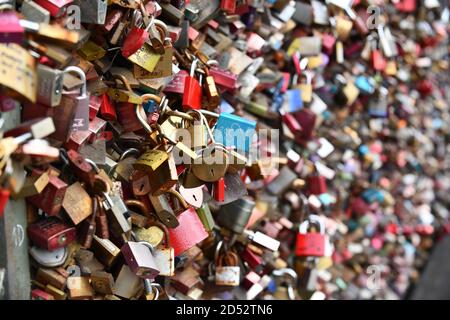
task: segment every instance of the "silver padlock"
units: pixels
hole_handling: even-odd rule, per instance
[[[107,11],[107,0],[76,0],[75,3],[80,7],[81,11],[81,23],[89,23],[102,25],[105,23]]]
[[[67,94],[75,100],[76,106],[76,111],[74,121],[72,125],[72,131],[85,131],[89,130],[89,106],[90,96],[87,90],[87,86],[86,75],[81,68],[73,66],[71,66],[64,69],[63,73],[73,73],[77,74],[80,78],[82,83],[81,93],[77,92],[71,92]]]
[[[61,102],[62,95],[63,73],[61,70],[54,69],[38,63],[37,70],[38,79],[37,96],[37,102],[50,107],[54,107],[58,106]]]
[[[47,24],[50,22],[50,12],[35,2],[30,0],[26,0],[22,3],[21,12],[23,16],[28,20],[38,23],[42,23]]]

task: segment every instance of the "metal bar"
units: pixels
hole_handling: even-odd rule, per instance
[[[0,220],[0,300],[26,300],[30,299],[30,274],[28,249],[26,208],[24,198],[16,201],[10,200],[7,205],[3,216]],[[17,108],[9,113],[2,113],[5,120],[4,130],[14,127],[20,123],[20,110]]]

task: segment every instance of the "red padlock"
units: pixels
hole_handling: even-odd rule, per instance
[[[213,189],[213,195],[215,200],[219,202],[223,202],[225,199],[225,182],[224,177],[223,177],[218,180],[219,181],[214,182]]]
[[[128,58],[139,50],[149,38],[149,28],[151,28],[153,22],[150,22],[148,26],[144,29],[139,27],[133,27],[128,34],[125,40],[122,47],[122,55],[126,58]]]
[[[326,181],[325,177],[318,175],[313,175],[308,177],[307,181],[308,189],[309,193],[313,195],[319,195],[327,192],[327,188]]]
[[[305,257],[321,257],[325,255],[325,228],[322,220],[319,216],[315,215],[310,215],[307,220],[303,222],[300,226],[299,233],[297,234],[296,245],[296,256]],[[310,224],[314,224],[319,227],[319,231],[314,233],[308,231]]]
[[[0,188],[0,218],[3,216],[4,212],[4,210],[9,199],[10,195],[10,191],[7,189]]]
[[[236,0],[221,0],[220,7],[220,9],[224,11],[228,14],[231,15],[235,13],[236,9]]]
[[[182,104],[184,112],[189,110],[192,109],[196,110],[201,109],[202,95],[202,88],[199,81],[195,77],[195,73],[198,62],[198,59],[195,59],[192,63],[191,69],[190,71],[190,75],[185,78],[184,92]]]
[[[415,11],[416,9],[416,0],[401,0],[395,3],[395,5],[396,9],[401,12],[407,13],[411,13]]]
[[[240,254],[240,257],[248,264],[250,268],[254,269],[262,264],[262,257],[259,256],[249,249],[248,245]]]
[[[227,70],[221,69],[217,67],[211,67],[210,70],[210,74],[214,79],[216,85],[220,86],[228,90],[234,90],[236,87],[237,79],[237,75]]]
[[[30,239],[35,245],[46,250],[51,251],[65,246],[69,244],[76,239],[76,228],[65,223],[55,217],[50,217],[45,219],[38,221],[28,226],[27,232]]]
[[[294,135],[298,134],[302,132],[302,128],[299,123],[296,119],[292,114],[293,113],[285,113],[282,115],[282,119],[284,123]]]
[[[115,109],[114,105],[107,94],[103,94],[101,97],[100,112],[102,118],[108,121],[116,121],[117,119],[116,109]]]
[[[89,131],[91,134],[88,140],[89,143],[93,143],[98,140],[103,139],[105,136],[105,131],[107,123],[106,121],[100,118],[96,117],[89,123]]]
[[[386,69],[387,62],[386,61],[383,56],[382,52],[378,49],[374,49],[372,52],[372,65],[374,69],[378,71],[382,71]]]
[[[97,115],[101,106],[102,102],[102,97],[92,95],[90,96],[89,109],[89,120],[90,120],[94,119]]]
[[[96,174],[92,167],[92,165],[86,161],[84,157],[77,152],[73,150],[69,150],[67,153],[68,158],[70,167],[73,173],[83,182],[89,185],[89,186],[93,186],[94,184]]]
[[[49,11],[52,17],[57,17],[61,16],[64,12],[66,7],[70,4],[73,3],[73,0],[35,0],[36,3],[48,11]]]
[[[31,300],[55,300],[53,296],[50,294],[42,290],[38,289],[35,289],[31,291]]]
[[[177,256],[193,247],[208,237],[208,234],[196,211],[193,207],[189,207],[184,200],[180,201],[184,208],[185,208],[183,212],[177,216],[179,224],[176,228],[169,229],[171,245],[174,249],[174,255]],[[177,198],[181,198],[181,194]]]
[[[300,133],[296,139],[296,140],[300,140],[297,142],[303,142],[306,140],[310,140],[312,137],[314,128],[316,124],[316,114],[312,111],[308,109],[304,108],[294,113],[293,114],[296,119],[300,125],[302,129],[301,133]]]
[[[123,102],[118,104],[117,107],[118,119],[123,128],[123,132],[126,133],[136,131],[142,129],[142,125],[138,118],[136,114],[136,105],[127,102]]]
[[[183,94],[184,92],[185,84],[185,80],[189,75],[187,71],[183,70],[182,70],[176,74],[173,79],[164,89],[164,93],[170,93]]]
[[[66,183],[57,177],[49,174],[49,181],[47,185],[41,193],[36,195],[31,196],[26,198],[30,203],[42,210],[46,213],[51,216],[57,215],[61,211],[62,204],[67,187]],[[32,175],[41,174],[44,173],[37,170],[33,170]]]

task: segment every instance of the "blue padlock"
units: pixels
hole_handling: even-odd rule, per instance
[[[226,113],[221,113],[215,127],[214,134],[215,141],[222,144],[226,147],[236,147],[236,150],[244,151],[245,153],[249,152],[250,146],[252,142],[256,127],[256,122],[232,114]]]
[[[292,113],[301,110],[303,107],[302,93],[300,89],[292,89],[286,91],[286,98],[289,103],[289,108],[288,112]]]
[[[375,88],[373,84],[370,80],[370,79],[364,76],[360,75],[355,80],[355,85],[362,93],[367,94],[373,94],[375,90]]]

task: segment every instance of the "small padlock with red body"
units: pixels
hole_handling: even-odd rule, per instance
[[[323,194],[327,192],[327,188],[326,181],[325,177],[317,174],[308,177],[307,181],[308,189],[309,193],[313,195],[319,195]]]
[[[300,226],[296,241],[296,251],[295,249],[296,256],[303,257],[321,257],[325,255],[325,243],[326,245],[325,230],[324,223],[320,217],[316,215],[310,215],[307,220],[303,222]],[[311,224],[315,224],[319,228],[318,232],[309,232],[309,228]]]
[[[184,211],[177,216],[178,223],[178,227],[169,229],[169,232],[171,244],[174,250],[174,255],[177,256],[191,248],[202,241],[208,237],[208,234],[205,229],[202,222],[199,217],[196,211],[193,207],[188,206],[186,202],[182,198],[180,194],[172,193],[179,199]]]
[[[10,195],[10,190],[4,188],[0,188],[0,218],[3,216],[4,212],[4,210],[9,199]]]
[[[225,70],[215,66],[214,66],[210,68],[209,72],[210,74],[214,79],[216,85],[222,87],[227,90],[231,91],[235,90],[237,82],[237,75],[227,70]]]
[[[27,232],[30,239],[35,245],[46,250],[51,251],[65,246],[69,244],[76,239],[76,228],[67,224],[55,217],[50,217],[38,221],[28,226]]]
[[[47,214],[51,216],[57,215],[60,211],[62,207],[62,204],[67,187],[66,183],[57,177],[49,174],[49,181],[47,185],[41,193],[36,195],[31,196],[26,198],[28,202],[32,204],[42,210]],[[31,175],[39,175],[43,173],[42,171],[34,169]]]
[[[100,112],[102,118],[108,121],[115,121],[117,120],[117,116],[115,107],[111,100],[107,94],[103,94],[101,97]]]
[[[184,112],[192,109],[197,110],[201,109],[202,105],[201,106],[202,100],[202,88],[200,82],[195,78],[195,74],[198,62],[198,59],[195,59],[192,63],[190,73],[190,75],[185,78],[184,92],[182,104]]]
[[[228,14],[231,15],[235,13],[236,9],[236,0],[221,0],[220,5],[220,9],[224,11]]]
[[[35,0],[36,3],[48,11],[49,11],[52,17],[58,17],[62,16],[65,10],[69,4],[73,3],[73,0]]]

